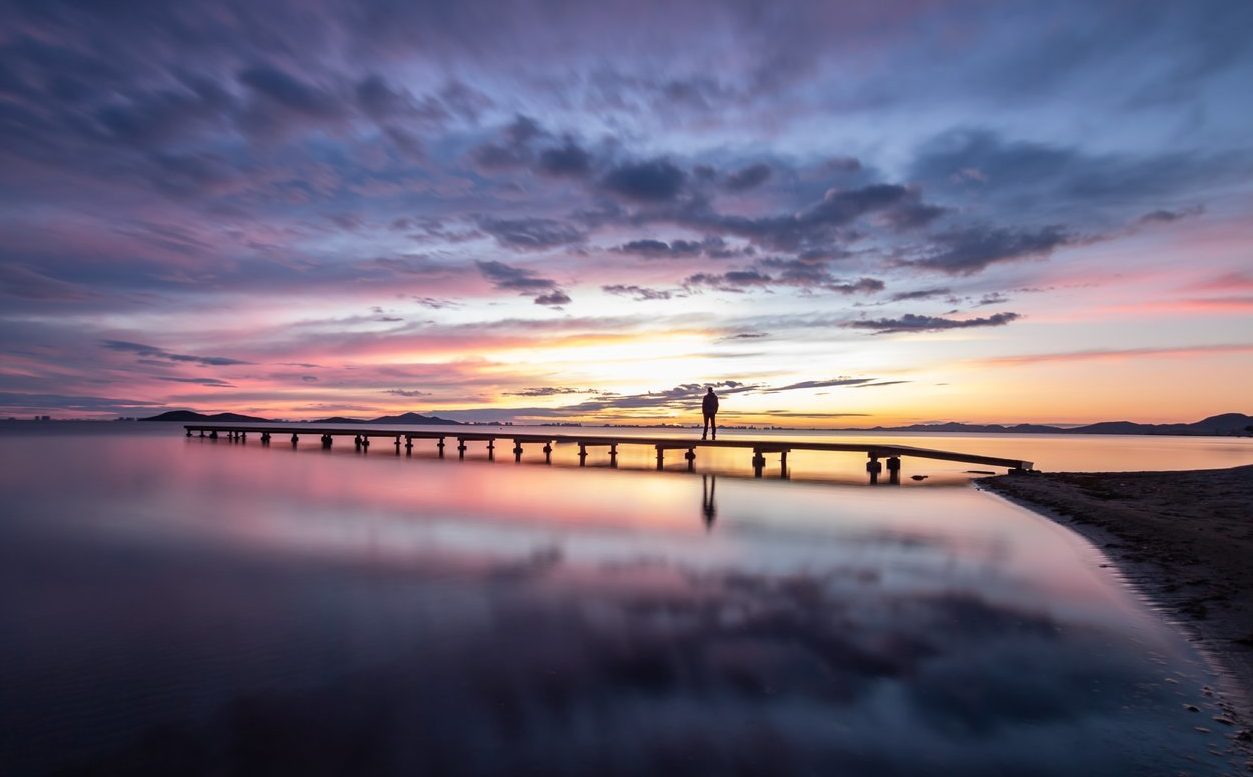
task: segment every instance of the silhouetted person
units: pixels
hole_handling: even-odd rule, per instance
[[[716,440],[716,421],[715,417],[719,407],[719,399],[714,393],[713,387],[709,387],[707,393],[703,398],[702,407],[704,422],[702,440],[709,436]]]

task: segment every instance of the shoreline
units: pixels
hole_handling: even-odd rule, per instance
[[[1143,594],[1167,621],[1182,628],[1189,640],[1215,665],[1226,688],[1218,704],[1233,722],[1229,734],[1247,736],[1247,723],[1253,716],[1253,562],[1253,465],[1217,470],[1092,473],[1045,473],[989,477],[976,481],[977,486],[1040,514],[1082,535],[1115,563],[1124,581]]]

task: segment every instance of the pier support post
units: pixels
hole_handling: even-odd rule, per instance
[[[360,434],[356,434],[354,438],[354,449],[360,450],[362,443],[362,438]]]
[[[551,464],[551,456],[553,449],[550,441],[545,443],[544,449],[542,449],[545,455],[545,464]]]
[[[412,456],[413,440],[412,436],[406,435],[405,437],[406,441],[405,446],[406,452],[406,456]]]
[[[439,458],[444,458],[445,446],[445,438],[440,437],[437,444],[438,454]]]
[[[457,448],[459,455],[459,459],[464,459],[467,448],[464,438],[457,438],[458,442]]]
[[[765,458],[761,448],[754,448],[754,454],[752,462],[755,477],[760,478],[763,476],[763,471],[765,463]]]
[[[218,435],[216,430],[212,430],[209,435],[210,439],[216,440],[218,439]]]
[[[610,464],[611,468],[617,468],[617,443],[612,443],[610,446]]]
[[[368,452],[368,448],[370,444],[369,436],[364,436],[362,442],[362,446],[363,452]],[[329,447],[329,441],[328,443],[328,449]],[[330,436],[328,434],[328,439]]]
[[[298,443],[298,434],[292,433],[290,442],[294,448]]]
[[[488,457],[489,461],[494,461],[494,438],[488,439],[488,444],[487,448],[488,452]]]
[[[585,467],[586,465],[587,452],[585,443],[579,443],[579,467]]]
[[[689,472],[694,471],[694,464],[696,457],[694,448],[688,448],[685,454],[685,458],[688,464],[687,468]]]
[[[324,433],[321,439],[322,447],[326,449],[330,449],[333,443],[333,437],[328,433]]]
[[[186,431],[186,435],[185,436],[189,438],[192,437],[192,433],[190,428],[189,427]]]
[[[202,438],[206,437],[205,430],[201,429],[199,432],[199,437]]]
[[[263,445],[268,445],[271,441],[271,432],[264,432],[261,437],[261,441]]]
[[[395,452],[398,457],[400,455],[401,445],[401,436],[397,435],[395,438]]]
[[[899,485],[900,479],[901,462],[899,456],[889,456],[886,461],[886,467],[889,477],[889,483],[893,485]]]
[[[520,462],[523,452],[523,448],[519,440],[514,440],[514,445],[513,452],[515,456],[515,462],[518,463]]]
[[[660,445],[656,445],[656,470],[662,470],[664,466],[664,448]]]
[[[245,432],[240,432],[240,437],[238,438],[242,441],[246,441],[247,437],[247,433]]]
[[[882,465],[878,460],[878,454],[872,452],[868,454],[869,459],[866,466],[870,484],[873,485],[877,484],[879,476],[882,470]]]
[[[781,455],[780,462],[780,475],[781,479],[789,479],[788,464],[787,465],[789,450],[784,450],[779,454]]]

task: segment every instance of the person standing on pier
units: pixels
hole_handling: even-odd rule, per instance
[[[711,435],[712,439],[716,440],[716,421],[715,417],[719,407],[719,398],[715,395],[712,385],[707,389],[707,394],[703,397],[702,408],[704,423],[702,438],[704,440]]]

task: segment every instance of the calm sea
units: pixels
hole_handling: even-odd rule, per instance
[[[1216,679],[1179,634],[1120,583],[1097,549],[1062,527],[969,485],[968,465],[906,459],[902,488],[864,485],[864,456],[793,453],[790,480],[778,479],[777,458],[754,480],[748,451],[700,451],[694,474],[680,457],[657,473],[651,448],[625,448],[615,470],[601,451],[580,469],[573,446],[557,446],[551,467],[530,447],[518,465],[502,442],[495,462],[474,442],[461,462],[451,439],[443,460],[426,440],[405,457],[380,440],[364,455],[341,440],[328,452],[310,436],[299,443],[186,439],[177,424],[0,424],[0,774],[86,774],[993,775],[1217,774],[1234,769],[1208,688]],[[896,443],[1030,459],[1045,469],[1191,469],[1253,464],[1253,440],[1148,437],[878,436]]]

